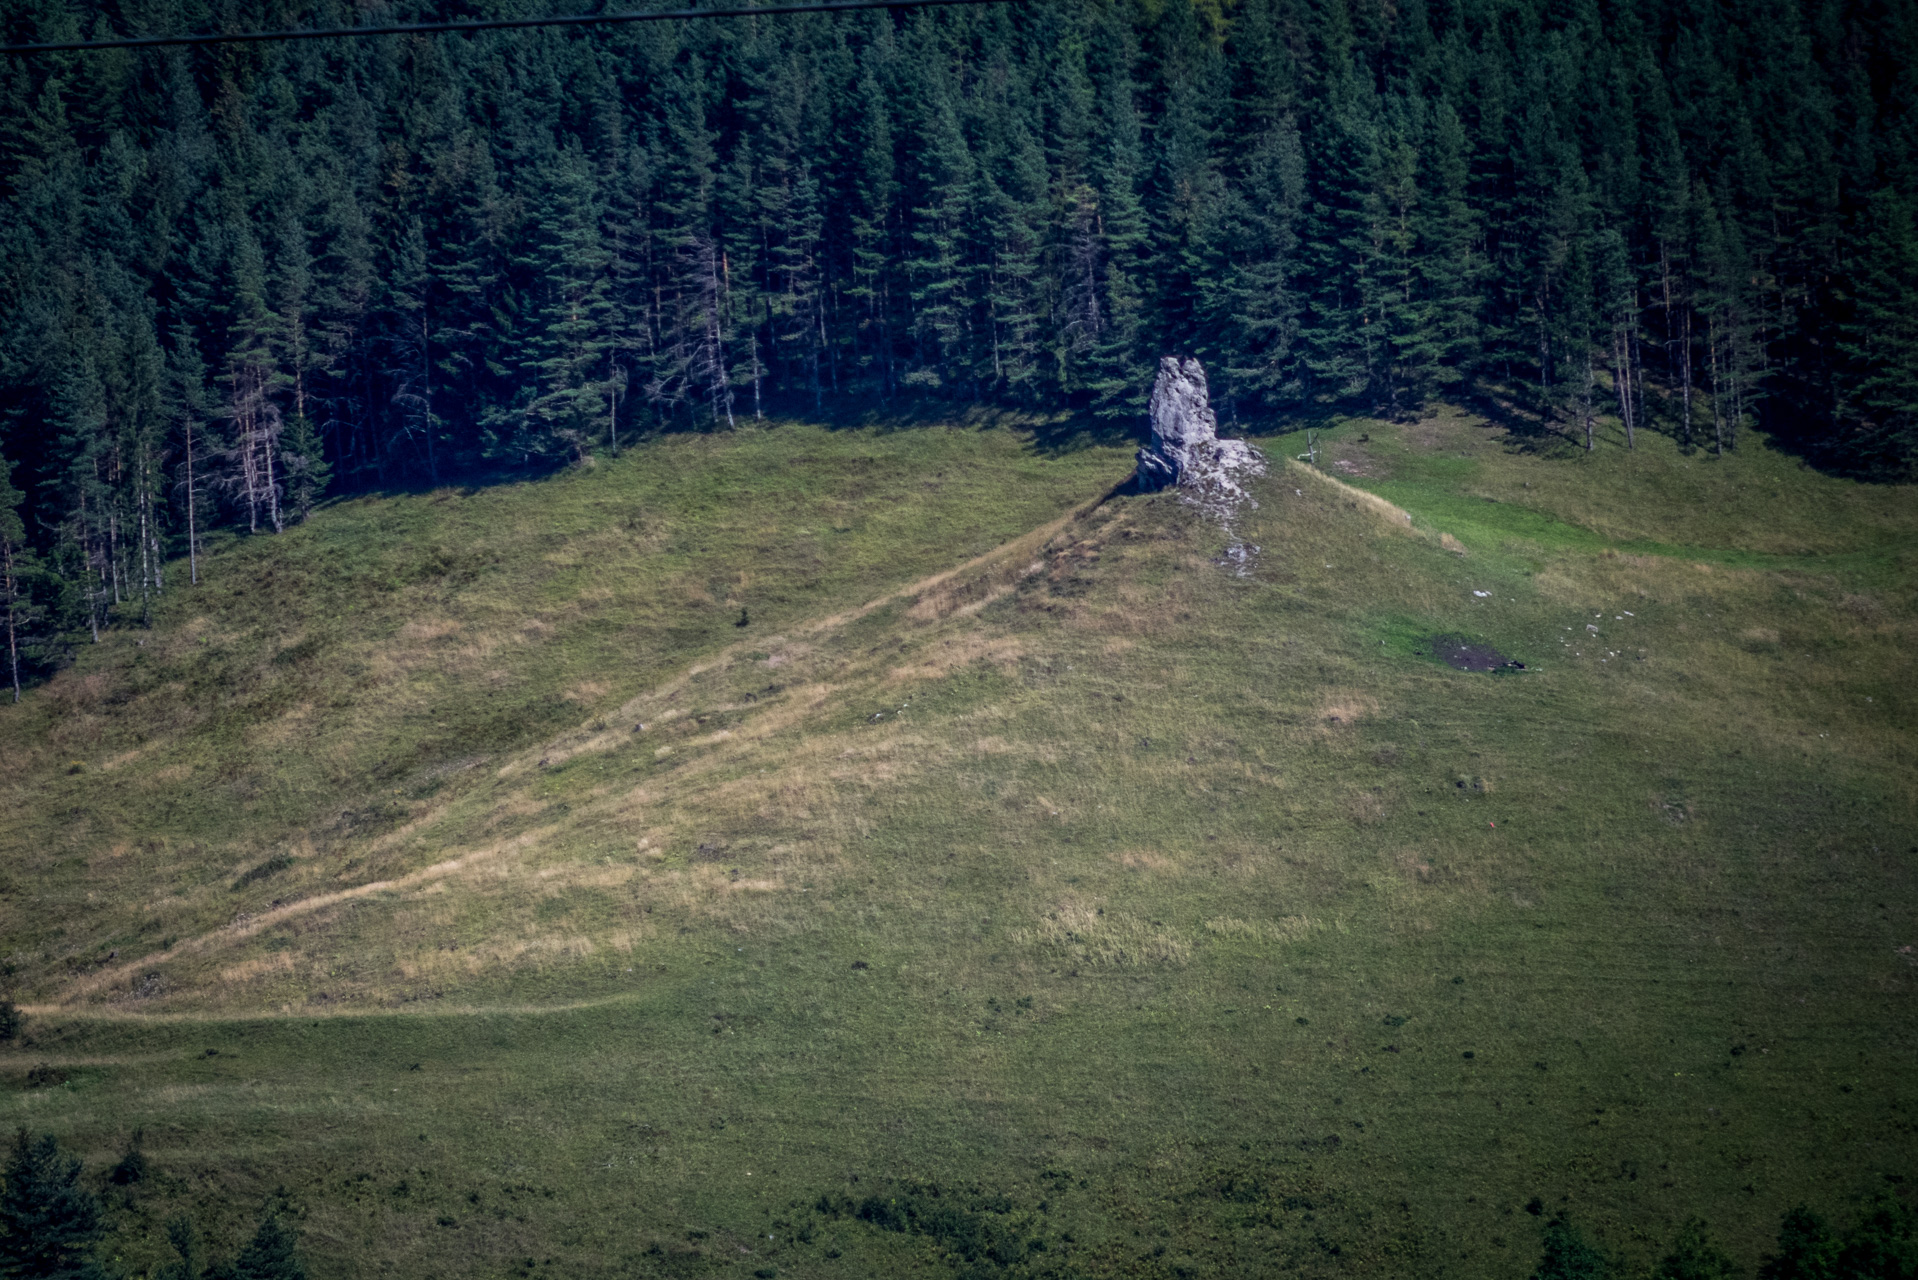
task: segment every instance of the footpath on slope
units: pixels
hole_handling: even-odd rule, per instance
[[[52,1001],[21,1005],[28,1015],[131,1020],[229,1016],[220,1014],[145,1013],[78,1003],[156,966],[240,943],[265,929],[331,906],[388,893],[416,890],[502,856],[530,848],[553,829],[543,827],[406,873],[291,901],[264,911],[244,915],[221,927],[177,941],[172,946],[75,979]],[[994,570],[1011,581],[1037,568],[1029,562],[1059,533],[1103,504],[1110,492],[1078,504],[1064,514],[960,564],[893,589],[855,607],[809,620],[792,633],[810,637],[839,629],[890,605],[924,598],[956,580]],[[502,780],[586,752],[606,749],[627,736],[615,730],[594,730],[590,725],[608,718],[596,715],[588,724],[518,751],[497,772]],[[628,700],[613,715],[620,720],[631,718],[645,703],[673,695],[702,673],[724,666],[765,641],[758,638],[738,641],[693,664],[676,677]],[[416,817],[398,831],[379,838],[381,844],[429,825],[449,810],[450,803]]]

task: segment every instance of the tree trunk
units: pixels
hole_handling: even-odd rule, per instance
[[[1581,399],[1581,408],[1587,453],[1594,451],[1594,419],[1593,390],[1595,382],[1595,374],[1588,339],[1585,360],[1585,372],[1584,383]]]
[[[1614,336],[1614,379],[1620,405],[1621,420],[1626,432],[1628,450],[1635,450],[1634,411],[1631,389],[1632,385],[1628,340],[1623,330],[1616,330]]]
[[[190,418],[185,427],[187,508],[189,544],[190,585],[197,585],[197,530],[193,443]]]
[[[608,384],[609,410],[609,448],[612,456],[617,457],[618,450],[617,435],[617,410],[619,394],[623,388],[625,380],[622,367],[612,363]]]
[[[278,502],[277,485],[274,473],[273,452],[273,441],[269,436],[262,439],[265,487],[265,494],[268,504],[270,518],[275,532],[283,532],[282,512]]]
[[[152,573],[151,551],[149,533],[149,513],[147,496],[143,491],[139,500],[139,538],[142,576],[141,583],[142,625],[151,626],[151,604],[149,586]]]
[[[1689,306],[1684,312],[1684,331],[1681,387],[1682,393],[1683,439],[1684,447],[1689,448],[1692,442],[1692,328],[1692,314]]]
[[[750,334],[755,421],[764,421],[762,402],[762,368],[758,356],[757,337],[758,329],[755,325]]]
[[[430,378],[430,359],[426,311],[423,304],[420,319],[421,343],[421,376],[423,425],[426,439],[430,483],[436,487],[438,482],[436,460]]]
[[[1722,457],[1725,450],[1724,437],[1724,425],[1719,383],[1719,348],[1716,315],[1708,323],[1708,350],[1710,389],[1715,432],[1715,455]]]
[[[11,541],[0,541],[0,570],[4,570],[4,587],[13,701],[17,705],[21,699],[17,636],[17,603],[14,564],[14,549]]]
[[[1639,310],[1634,290],[1633,323],[1628,335],[1629,349],[1628,365],[1634,371],[1635,377],[1634,391],[1637,420],[1649,422],[1645,387],[1646,378],[1638,328]]]

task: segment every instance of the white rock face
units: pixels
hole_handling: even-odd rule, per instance
[[[1182,497],[1225,520],[1241,505],[1257,505],[1243,486],[1243,480],[1266,474],[1264,456],[1244,441],[1217,439],[1216,417],[1211,409],[1205,371],[1198,360],[1163,356],[1148,408],[1153,431],[1151,445],[1138,453],[1137,477],[1140,489],[1154,491],[1177,485]]]

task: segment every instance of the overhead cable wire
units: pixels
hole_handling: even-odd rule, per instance
[[[96,50],[254,43],[393,35],[599,25],[809,13],[824,13],[885,9],[911,9],[950,6],[1007,3],[1012,0],[827,0],[818,3],[631,11],[524,18],[490,19],[225,34],[195,34],[0,46],[0,54],[21,55]]]

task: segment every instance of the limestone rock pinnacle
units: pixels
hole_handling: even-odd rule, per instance
[[[1148,408],[1153,432],[1150,445],[1138,453],[1137,479],[1140,490],[1151,491],[1177,486],[1185,498],[1223,518],[1243,503],[1256,506],[1241,480],[1265,474],[1265,458],[1244,441],[1220,440],[1203,367],[1195,358],[1162,357]]]

